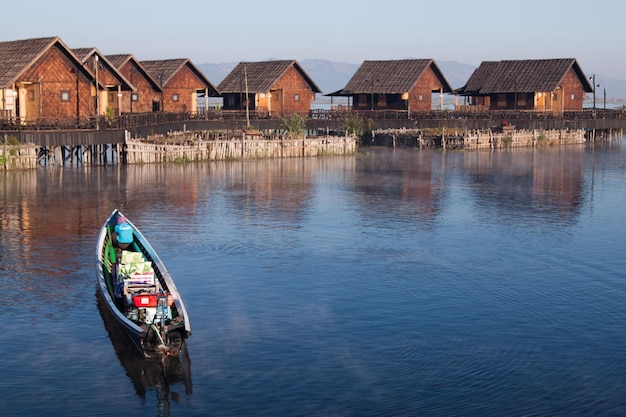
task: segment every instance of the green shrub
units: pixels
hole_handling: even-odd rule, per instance
[[[301,132],[306,128],[306,124],[307,118],[304,114],[292,113],[289,117],[285,117],[281,118],[283,126],[287,132],[290,137],[296,137],[300,136]]]

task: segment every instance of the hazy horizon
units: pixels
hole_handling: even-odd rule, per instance
[[[197,63],[221,63],[266,60],[270,57],[299,60],[314,59],[357,64],[365,60],[388,60],[412,57],[458,62],[476,66],[487,60],[560,58],[576,58],[586,74],[602,74],[606,78],[618,79],[626,77],[626,55],[616,53],[615,46],[626,43],[626,31],[621,30],[626,3],[616,0],[599,0],[590,4],[579,0],[546,2],[538,0],[519,1],[483,0],[479,4],[457,0],[440,3],[429,3],[411,0],[391,0],[382,4],[372,0],[338,2],[322,0],[310,5],[303,14],[301,4],[285,0],[225,2],[218,3],[196,2],[186,7],[161,0],[128,2],[109,0],[104,8],[91,8],[79,1],[45,2],[40,0],[29,4],[28,12],[20,2],[8,2],[3,9],[4,20],[1,41],[58,36],[71,48],[96,47],[104,54],[133,53],[139,60],[188,58]]]

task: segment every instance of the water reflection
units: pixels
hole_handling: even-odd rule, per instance
[[[623,409],[624,369],[614,366],[624,362],[623,301],[626,297],[624,282],[623,227],[625,160],[621,149],[572,147],[459,152],[365,149],[356,156],[319,158],[61,169],[54,167],[0,174],[0,294],[7,347],[27,328],[32,337],[20,338],[19,348],[4,365],[14,382],[7,384],[0,409],[44,416],[48,403],[62,404],[68,416],[95,409],[114,415],[174,414],[185,415],[278,415],[293,414],[408,415],[430,410],[439,415],[499,415],[610,414]],[[190,345],[194,358],[193,388],[188,355],[165,366],[141,358],[97,310],[93,299],[95,238],[103,220],[116,206],[133,218],[164,259],[188,307],[195,330]],[[118,359],[113,356],[103,323]],[[104,380],[116,389],[102,389]]]
[[[575,222],[584,199],[584,161],[589,152],[582,145],[559,148],[521,149],[490,151],[459,152],[377,149],[365,149],[358,156],[247,161],[217,161],[205,164],[86,167],[67,169],[42,169],[6,173],[0,177],[3,203],[0,207],[0,263],[7,272],[18,271],[26,277],[22,283],[26,292],[42,290],[39,299],[45,299],[53,292],[44,286],[27,282],[28,278],[43,275],[60,279],[77,269],[76,251],[89,246],[102,220],[116,207],[129,214],[150,233],[160,234],[164,216],[170,219],[169,235],[193,238],[205,223],[221,224],[220,213],[224,219],[233,216],[244,225],[248,220],[270,222],[276,227],[299,228],[310,215],[349,213],[362,219],[385,218],[391,210],[400,220],[432,225],[440,217],[448,198],[460,189],[464,204],[476,205],[479,216],[485,216],[494,221],[509,221],[514,218],[524,217],[539,223],[554,221]],[[320,199],[333,197],[332,207]],[[216,201],[226,205],[218,210],[212,206]],[[197,241],[197,248],[202,248],[207,242]],[[320,184],[327,188],[320,192]]]
[[[442,181],[445,173],[445,159],[443,154],[435,152],[420,152],[412,150],[403,150],[399,151],[379,149],[367,151],[362,157],[357,159],[356,169],[357,173],[354,183],[354,190],[361,207],[367,210],[367,216],[387,216],[389,210],[394,210],[399,215],[414,216],[423,222],[428,223],[432,222],[440,212],[444,188]]]
[[[142,356],[132,344],[121,325],[117,322],[109,310],[100,292],[96,290],[96,298],[99,311],[116,354],[127,375],[130,379],[137,395],[142,399],[146,399],[146,394],[153,390],[156,396],[160,415],[168,415],[170,401],[180,402],[180,395],[176,389],[179,385],[183,388],[186,395],[192,394],[191,364],[186,344],[178,357],[166,357],[162,360],[158,359],[149,359]]]
[[[411,216],[427,224],[435,220],[441,213],[444,203],[452,188],[461,188],[461,193],[467,197],[466,204],[475,204],[482,210],[483,214],[507,220],[521,216],[535,218],[540,221],[565,220],[569,222],[575,221],[584,198],[584,172],[585,150],[584,146],[571,146],[563,148],[521,149],[466,152],[422,152],[407,150],[396,151],[385,149],[371,150],[357,160],[354,188],[360,207],[366,211],[368,216],[386,216],[392,209],[395,215]]]
[[[580,207],[584,199],[584,168],[585,150],[584,146],[569,146],[565,148],[520,149],[498,152],[473,152],[464,154],[464,170],[471,180],[473,187],[472,197],[474,202],[483,209],[507,219],[518,216],[530,217],[542,222],[555,220],[573,222],[579,214]]]
[[[73,172],[49,169],[7,173],[0,178],[4,203],[0,220],[3,248],[10,256],[23,258],[27,263],[41,241],[47,241],[50,270],[59,271],[69,244],[73,244],[75,235],[90,235],[101,220],[115,207],[129,213],[141,223],[143,207],[159,208],[171,215],[189,218],[210,203],[211,195],[222,193],[232,209],[244,218],[251,215],[297,223],[304,218],[314,202],[316,183],[320,177],[339,174],[354,178],[352,186],[338,191],[355,200],[367,215],[384,215],[391,208],[429,223],[437,217],[449,188],[457,184],[446,180],[449,176],[465,178],[471,187],[469,195],[474,203],[506,217],[537,213],[554,212],[566,217],[574,218],[583,199],[583,174],[585,151],[584,147],[570,146],[563,148],[529,149],[445,153],[432,151],[369,149],[359,156],[338,158],[298,158],[279,160],[241,161],[218,161],[207,164],[171,165],[156,165],[86,168]]]

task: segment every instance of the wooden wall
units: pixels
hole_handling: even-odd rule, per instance
[[[172,77],[167,84],[162,87],[163,91],[163,106],[162,110],[168,112],[193,112],[197,111],[197,90],[203,90],[208,87],[204,82],[190,67],[186,65]],[[174,100],[177,95],[178,101]]]
[[[42,57],[21,76],[17,83],[19,90],[19,99],[20,117],[30,120],[42,118],[85,118],[95,115],[95,105],[93,85],[70,58],[57,47],[52,47]],[[68,92],[67,101],[62,100],[62,92]]]
[[[430,66],[420,78],[413,89],[409,93],[409,108],[411,112],[418,111],[430,111],[432,108],[432,92],[444,87],[443,86]]]
[[[583,103],[585,95],[583,87],[579,78],[576,74],[573,69],[570,69],[562,81],[561,86],[564,92],[564,104],[563,108],[565,111],[574,110],[581,110],[583,107]]]
[[[311,108],[311,102],[315,99],[315,94],[312,90],[310,85],[302,76],[295,67],[291,66],[272,88],[272,100],[271,109],[273,114],[277,111],[287,115],[293,113],[307,113]],[[282,99],[282,103],[275,101],[274,96],[278,96],[276,100]],[[275,90],[279,90],[281,93],[275,95]]]
[[[120,82],[119,78],[114,74],[109,66],[104,64],[102,61],[95,61],[94,56],[91,56],[85,64],[95,76],[96,72],[96,64],[98,64],[97,80],[99,85],[106,86],[118,86]],[[113,114],[117,116],[120,106],[120,100],[118,100],[118,92],[116,87],[112,90],[107,90],[101,89],[99,92],[99,98],[98,109],[100,115],[107,115],[107,108],[113,109]]]
[[[156,90],[150,80],[146,77],[133,60],[129,60],[128,62],[118,69],[123,76],[136,88],[137,100],[131,103],[132,92],[126,91],[122,91],[122,104],[121,111],[124,113],[130,112],[137,113],[153,112],[153,102],[160,102],[161,98],[160,92]]]

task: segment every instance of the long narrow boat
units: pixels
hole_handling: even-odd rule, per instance
[[[185,306],[171,277],[158,255],[139,230],[127,219],[116,208],[104,223],[98,237],[96,253],[96,263],[98,287],[109,309],[117,321],[121,324],[133,343],[145,357],[178,356],[186,340],[191,334],[191,329]],[[127,223],[132,229],[132,241],[124,250],[116,239],[115,226],[119,223]]]
[[[185,343],[182,347],[178,356],[170,356],[159,358],[145,358],[128,340],[126,332],[111,312],[100,290],[98,290],[96,296],[97,306],[117,357],[126,374],[135,388],[135,392],[140,398],[145,399],[148,392],[153,390],[157,392],[157,398],[160,404],[169,400],[167,393],[175,388],[179,389],[183,387],[186,394],[191,394],[193,386],[191,376],[191,361]]]

